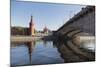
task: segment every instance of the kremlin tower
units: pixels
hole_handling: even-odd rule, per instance
[[[34,36],[35,34],[35,29],[33,21],[33,16],[31,16],[31,19],[29,25],[29,35]]]

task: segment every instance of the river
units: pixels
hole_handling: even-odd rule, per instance
[[[60,57],[60,53],[58,52],[56,47],[54,46],[52,41],[34,41],[32,42],[12,42],[11,47],[11,64],[14,65],[23,65],[38,64],[47,64],[58,63],[62,63],[65,61]]]
[[[17,41],[19,42],[14,41],[16,42],[11,42],[11,59],[10,57],[11,61],[11,65],[13,66],[20,65],[18,66],[23,65],[36,65],[45,64],[49,64],[64,63],[65,61],[66,60],[62,57],[61,52],[60,50],[59,52],[58,46],[57,48],[53,41],[48,41],[40,40],[36,40],[38,41],[34,41],[28,42],[30,41],[25,42]],[[72,58],[71,55],[67,55],[68,58],[67,61],[68,60],[67,63],[69,60],[68,59],[70,59]],[[85,47],[88,49],[86,46]],[[65,49],[67,49],[66,47]],[[70,52],[69,54],[71,54]],[[74,57],[76,57],[75,55]]]

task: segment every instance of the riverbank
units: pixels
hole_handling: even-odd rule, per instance
[[[42,37],[30,36],[11,36],[10,40],[13,41],[32,41],[41,39]]]
[[[11,38],[11,41],[30,41],[37,40],[41,39],[45,37],[45,38],[52,37],[50,36],[11,36],[10,40]],[[73,40],[79,43],[80,41],[80,43],[88,41],[95,41],[95,36],[81,36],[77,37]]]
[[[53,40],[53,39],[52,35],[45,35],[43,36],[11,36],[10,40],[13,41],[30,41],[39,40],[43,39],[41,40]]]

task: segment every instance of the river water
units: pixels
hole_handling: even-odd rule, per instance
[[[11,45],[11,64],[14,65],[22,65],[37,64],[49,64],[58,63],[62,63],[65,61],[60,57],[60,53],[58,52],[56,47],[54,46],[52,41],[45,41],[47,42],[43,41],[35,41],[31,42],[12,42]]]
[[[54,44],[53,41],[49,41],[37,40],[39,41],[25,42],[11,42],[11,64],[12,66],[21,65],[32,65],[47,64],[53,64],[60,63],[64,63],[64,58],[61,57],[61,53],[59,52],[57,48]],[[85,49],[86,47],[88,50],[89,45],[89,43],[87,47],[86,46],[85,44]],[[94,44],[91,45],[94,46]],[[94,51],[93,48],[92,50]]]

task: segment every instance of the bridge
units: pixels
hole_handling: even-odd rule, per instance
[[[94,41],[95,37],[94,38],[95,34],[95,7],[93,6],[88,6],[84,8],[82,8],[82,10],[71,18],[61,27],[56,31],[53,33],[55,37],[56,35],[57,39],[56,37],[57,41],[58,42],[62,42],[63,44],[58,43],[59,46],[58,47],[59,49],[57,50],[61,51],[61,55],[63,55],[63,56],[66,60],[67,63],[68,62],[70,61],[67,61],[68,60],[68,56],[71,57],[68,55],[68,51],[72,51],[73,57],[75,59],[70,60],[71,62],[74,61],[72,62],[76,61],[75,57],[77,56],[78,58],[78,56],[84,60],[79,60],[81,61],[85,60],[87,61],[91,61],[95,60],[95,54],[93,54],[86,52],[82,51],[79,47],[80,46],[82,41],[86,42],[87,41],[93,41],[94,43],[95,39]],[[78,59],[77,61],[79,61]],[[62,47],[64,48],[61,48]],[[63,50],[65,51],[62,51]]]
[[[95,7],[93,6],[88,6],[84,8],[82,8],[82,10],[71,18],[68,20],[70,21],[68,21],[53,34],[56,35],[60,35],[66,37],[64,36],[71,37],[72,37],[76,35],[84,36],[88,36],[86,35],[91,36],[95,36]]]

